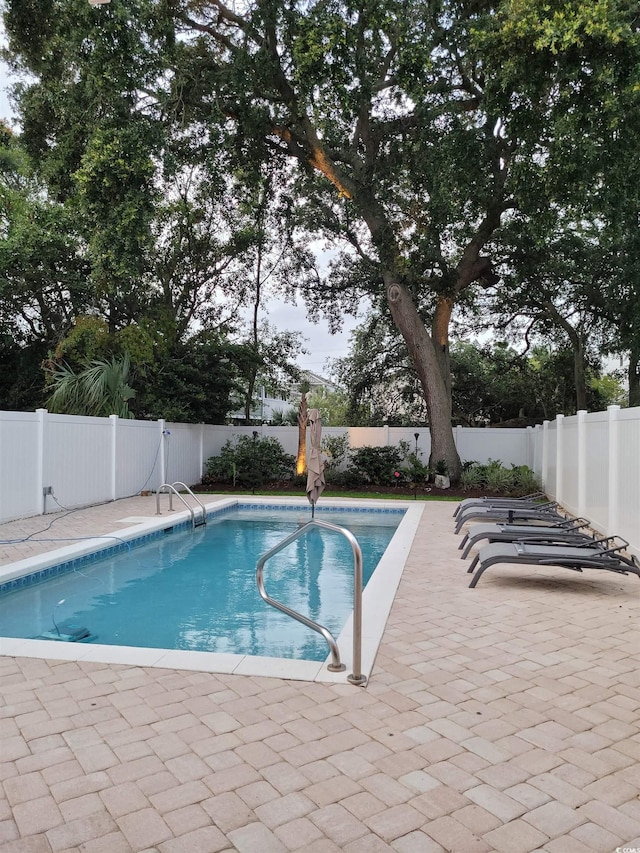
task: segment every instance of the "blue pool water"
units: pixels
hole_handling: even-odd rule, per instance
[[[282,657],[321,661],[328,656],[327,642],[319,635],[266,604],[259,596],[255,576],[257,559],[310,517],[307,509],[266,509],[239,509],[211,515],[206,528],[170,528],[150,540],[99,559],[80,562],[65,573],[16,590],[4,592],[0,597],[0,636],[33,638],[69,635],[84,627],[90,636],[84,641],[104,644]],[[339,534],[315,528],[269,560],[263,570],[268,594],[323,625],[337,637],[353,607],[353,556],[349,543]],[[369,579],[401,520],[403,512],[318,512],[316,517],[347,528],[355,535],[363,552],[364,584]]]

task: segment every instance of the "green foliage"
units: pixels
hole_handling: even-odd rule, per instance
[[[33,341],[26,343],[17,342],[14,335],[0,332],[0,363],[2,367],[0,374],[0,410],[11,411],[27,411],[45,406],[45,397],[42,378],[42,364],[47,355],[46,345],[40,341]]]
[[[163,418],[177,421],[195,423],[224,423],[228,413],[234,406],[234,397],[239,391],[247,362],[251,360],[251,353],[244,346],[230,343],[225,337],[214,333],[202,331],[183,340],[178,340],[168,349],[160,349],[157,358],[150,364],[142,364],[139,368],[140,388],[135,407],[137,414],[147,419]]]
[[[34,339],[52,349],[80,314],[100,313],[112,336],[135,325],[149,334],[159,377],[172,374],[171,387],[185,409],[196,377],[184,377],[181,345],[191,341],[195,328],[229,333],[250,279],[257,287],[252,304],[258,309],[262,284],[278,265],[262,267],[271,226],[279,221],[277,252],[285,257],[277,281],[286,299],[300,282],[314,312],[328,310],[338,328],[343,310],[356,311],[364,294],[371,298],[378,317],[395,324],[394,352],[372,339],[355,376],[348,417],[353,424],[430,420],[435,458],[446,458],[455,476],[459,462],[451,434],[448,346],[449,307],[473,310],[481,294],[497,286],[500,304],[516,283],[524,284],[515,312],[532,309],[533,296],[562,290],[562,306],[554,303],[556,331],[577,311],[583,318],[571,354],[592,338],[588,314],[607,315],[607,329],[597,329],[601,345],[632,352],[638,362],[638,139],[640,43],[635,4],[613,0],[503,0],[497,3],[412,0],[348,3],[286,3],[281,0],[241,3],[135,0],[95,10],[84,0],[4,0],[8,56],[24,77],[18,88],[22,139],[49,194],[11,199],[11,232],[0,261],[1,332],[10,334],[12,322],[26,347]],[[556,387],[522,397],[516,381],[496,386],[476,405],[459,382],[458,418],[484,422],[516,417],[534,395],[537,408],[565,409],[572,398],[566,373]],[[347,248],[328,276],[316,275],[305,247],[318,235]],[[585,220],[597,225],[594,245],[572,258],[566,241],[555,241],[557,225],[567,232]],[[576,290],[574,271],[587,268],[604,244],[610,270],[598,266],[593,300],[583,279]],[[122,342],[136,369],[149,364],[148,340]],[[263,351],[255,344],[253,362],[244,365],[245,397],[249,403]],[[388,283],[393,282],[401,303],[387,301]],[[0,170],[11,163],[11,152],[0,152]],[[547,332],[551,312],[536,316]]]
[[[51,371],[50,380],[51,393],[46,406],[53,412],[76,415],[108,417],[113,414],[123,418],[132,418],[133,414],[128,407],[136,392],[129,384],[129,360],[126,356],[121,359],[112,358],[110,361],[96,360],[89,362],[77,373],[64,363]]]
[[[367,446],[351,450],[351,462],[356,471],[363,475],[369,483],[380,485],[390,485],[397,482],[396,472],[401,468],[404,456],[399,448],[390,446],[376,447]]]
[[[425,484],[429,479],[431,472],[429,466],[422,462],[418,454],[414,452],[409,452],[403,462],[402,468],[400,470],[404,481],[417,486]]]
[[[527,466],[513,466],[509,469],[504,467],[499,460],[491,460],[486,464],[473,463],[463,468],[460,481],[462,486],[465,490],[485,490],[489,492],[517,497],[535,492],[540,489],[540,485],[531,469]]]
[[[318,387],[307,394],[308,408],[317,408],[321,414],[323,426],[344,426],[348,425],[348,415],[349,403],[347,395],[342,391],[332,391],[324,387]]]
[[[337,436],[323,435],[321,444],[321,448],[325,456],[325,469],[326,479],[335,482],[335,478],[338,474],[349,456],[349,437],[347,433]]]
[[[540,490],[540,484],[531,468],[525,465],[512,466],[512,481],[514,490],[521,494],[532,494]]]
[[[349,466],[343,470],[332,471],[329,483],[332,486],[350,489],[356,489],[372,482],[364,472],[352,466]]]
[[[433,467],[433,472],[438,475],[445,476],[449,475],[449,467],[447,461],[443,459],[438,459],[435,463]]]
[[[260,437],[256,432],[253,437],[244,435],[226,442],[219,457],[211,457],[207,462],[206,476],[203,480],[203,485],[212,486],[217,482],[228,483],[248,488],[258,488],[267,483],[292,478],[295,465],[295,457],[285,453],[279,441],[272,437]]]
[[[284,411],[278,410],[274,410],[272,414],[271,423],[278,426],[297,426],[298,422],[298,411],[294,408],[290,408]]]
[[[512,472],[505,468],[498,462],[490,462],[486,467],[485,476],[486,486],[488,490],[492,492],[505,493],[509,492],[514,484],[513,479]]]

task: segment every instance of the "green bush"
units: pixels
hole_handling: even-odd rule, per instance
[[[415,485],[425,484],[429,479],[431,472],[428,465],[424,464],[415,452],[411,452],[407,456],[400,471],[402,475],[403,481]]]
[[[349,438],[348,433],[340,436],[332,436],[328,435],[323,437],[321,446],[322,450],[325,455],[325,477],[327,481],[336,482],[336,476],[341,473],[341,469],[344,463],[349,458]]]
[[[514,486],[520,494],[531,494],[541,489],[540,484],[531,468],[525,465],[519,466],[512,466],[512,475]]]
[[[464,490],[478,489],[516,497],[531,493],[540,489],[540,485],[533,471],[527,466],[513,466],[509,469],[505,468],[499,460],[491,460],[486,464],[482,465],[477,463],[463,466],[461,477],[461,484]]]
[[[240,436],[226,442],[221,451],[220,456],[209,458],[203,484],[208,485],[218,482],[233,484],[241,487],[258,488],[265,483],[292,478],[295,467],[295,457],[285,453],[279,441],[272,437],[259,437],[256,433],[254,437]]]
[[[350,489],[356,489],[365,485],[370,481],[356,468],[351,466],[341,471],[335,471],[332,473],[329,485],[339,487]]]
[[[512,492],[513,488],[513,479],[511,471],[503,467],[499,464],[491,464],[487,466],[486,475],[486,486],[489,491],[503,493],[507,494]]]
[[[389,485],[397,481],[395,474],[400,470],[404,457],[402,450],[396,447],[383,446],[385,447],[364,447],[351,451],[352,466],[364,477],[366,482],[376,485]]]
[[[475,463],[469,467],[463,467],[460,480],[461,485],[464,490],[480,489],[486,486],[486,482],[484,476],[484,466]]]

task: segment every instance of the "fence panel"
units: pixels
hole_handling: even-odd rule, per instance
[[[232,438],[238,428],[233,426],[223,425],[205,425],[203,441],[203,454],[206,467],[206,462],[210,457],[220,455],[222,448],[227,441]]]
[[[26,517],[40,513],[43,505],[42,487],[39,468],[39,418],[36,413],[2,412],[0,422],[0,523],[20,517]]]
[[[543,444],[544,438],[543,431],[544,429],[542,425],[536,425],[531,432],[531,442],[532,446],[531,455],[532,460],[531,467],[537,479],[542,483],[543,475]]]
[[[562,490],[561,499],[564,506],[574,515],[578,515],[580,499],[579,490],[580,475],[579,466],[579,443],[578,438],[579,422],[577,416],[564,417],[561,434],[562,446]]]
[[[640,408],[619,410],[617,417],[618,440],[617,445],[617,462],[616,481],[618,485],[618,498],[616,506],[616,516],[617,530],[612,532],[617,533],[636,546],[640,555]]]
[[[547,449],[547,462],[544,485],[544,490],[549,496],[553,498],[557,497],[557,447],[558,431],[556,422],[552,422],[547,425],[546,435]]]
[[[457,449],[462,461],[472,461],[484,464],[492,460],[500,461],[503,466],[530,464],[529,433],[526,429],[476,428],[456,427],[455,432]]]
[[[163,480],[198,484],[207,458],[218,455],[225,443],[236,435],[274,436],[291,456],[297,453],[298,432],[297,427],[196,425],[82,417],[58,415],[39,410],[34,413],[0,412],[0,522],[57,510],[58,504],[50,497],[43,497],[43,486],[52,486],[59,505],[73,507],[108,501],[158,487]],[[587,515],[596,529],[628,538],[634,551],[640,554],[640,408],[622,410],[612,407],[608,411],[561,418],[532,430],[455,428],[454,435],[461,459],[483,462],[498,458],[504,465],[529,464],[542,479],[546,493],[561,500],[571,512]],[[430,452],[430,436],[427,427],[324,428],[327,437],[348,434],[350,447],[397,445],[402,440],[426,462]]]
[[[144,490],[154,490],[161,485],[161,462],[162,444],[161,425],[157,422],[122,419],[116,419],[115,461],[115,497],[120,498],[137,494]]]
[[[169,434],[165,436],[165,479],[169,484],[179,480],[187,485],[199,484],[203,473],[200,441],[202,429],[199,424],[182,424],[172,423],[165,426]]]
[[[53,486],[55,501],[48,497],[46,504],[47,511],[55,510],[58,506],[73,507],[103,502],[112,499],[112,426],[109,418],[83,417],[47,413],[44,418],[43,486]]]
[[[589,413],[585,416],[586,468],[582,473],[585,478],[585,502],[584,515],[591,520],[594,527],[602,532],[606,532],[608,525],[609,486],[608,470],[609,418],[606,412]]]

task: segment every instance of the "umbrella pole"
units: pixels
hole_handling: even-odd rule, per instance
[[[315,512],[315,501],[313,501],[311,502],[312,510],[312,519],[314,518]]]

